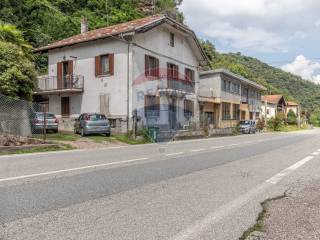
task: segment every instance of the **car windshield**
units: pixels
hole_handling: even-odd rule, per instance
[[[104,115],[100,114],[91,114],[93,115],[88,115],[89,120],[91,121],[95,121],[106,120],[106,117]]]
[[[47,119],[55,119],[56,118],[54,114],[50,113],[47,113],[46,116]],[[36,113],[36,117],[39,118],[44,118],[44,113]]]
[[[249,125],[250,123],[250,121],[240,121],[240,125]]]

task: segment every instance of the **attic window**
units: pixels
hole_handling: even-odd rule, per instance
[[[170,46],[173,47],[175,46],[175,37],[174,33],[170,33]]]

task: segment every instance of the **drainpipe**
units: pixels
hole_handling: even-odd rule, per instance
[[[130,117],[129,116],[130,112],[129,114],[130,108],[130,99],[128,98],[130,98],[129,94],[130,96],[130,88],[129,90],[130,84],[130,75],[129,77],[130,71],[130,43],[131,45],[130,41],[128,41],[128,45],[127,58],[127,135],[129,135],[129,121]]]

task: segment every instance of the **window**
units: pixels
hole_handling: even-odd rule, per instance
[[[145,115],[146,117],[150,117],[154,116],[156,117],[160,116],[160,97],[151,95],[145,95],[144,99],[145,101]]]
[[[185,80],[189,82],[192,82],[194,86],[195,82],[195,72],[193,70],[186,68],[185,71]]]
[[[233,104],[233,119],[236,120],[240,120],[240,105],[238,104]]]
[[[267,111],[266,111],[268,115],[270,114],[270,110],[268,108]]]
[[[179,67],[176,65],[171,63],[167,63],[167,78],[170,79],[175,79],[175,80],[179,79]]]
[[[111,72],[110,71],[109,56],[108,55],[105,55],[101,56],[101,71],[102,75],[107,75]]]
[[[96,76],[107,75],[114,75],[114,54],[103,54],[105,55],[96,56],[95,59],[95,74]]]
[[[190,117],[193,116],[194,112],[194,102],[190,100],[184,100],[184,114],[186,117]]]
[[[230,112],[230,103],[222,103],[222,119],[225,120],[229,120],[231,119]]]
[[[243,88],[242,90],[242,94],[241,95],[245,97],[248,97],[248,89],[247,88]]]
[[[159,77],[159,60],[157,58],[147,55],[145,55],[145,75],[151,77]]]
[[[175,37],[174,33],[170,33],[170,46],[173,47],[175,46]]]

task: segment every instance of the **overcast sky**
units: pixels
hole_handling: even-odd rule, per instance
[[[226,52],[240,52],[246,55],[256,57],[270,64],[299,75],[308,80],[320,83],[320,0],[184,0],[181,9],[184,13],[186,18],[186,22],[191,28],[195,30],[199,37],[211,40],[219,51]]]

